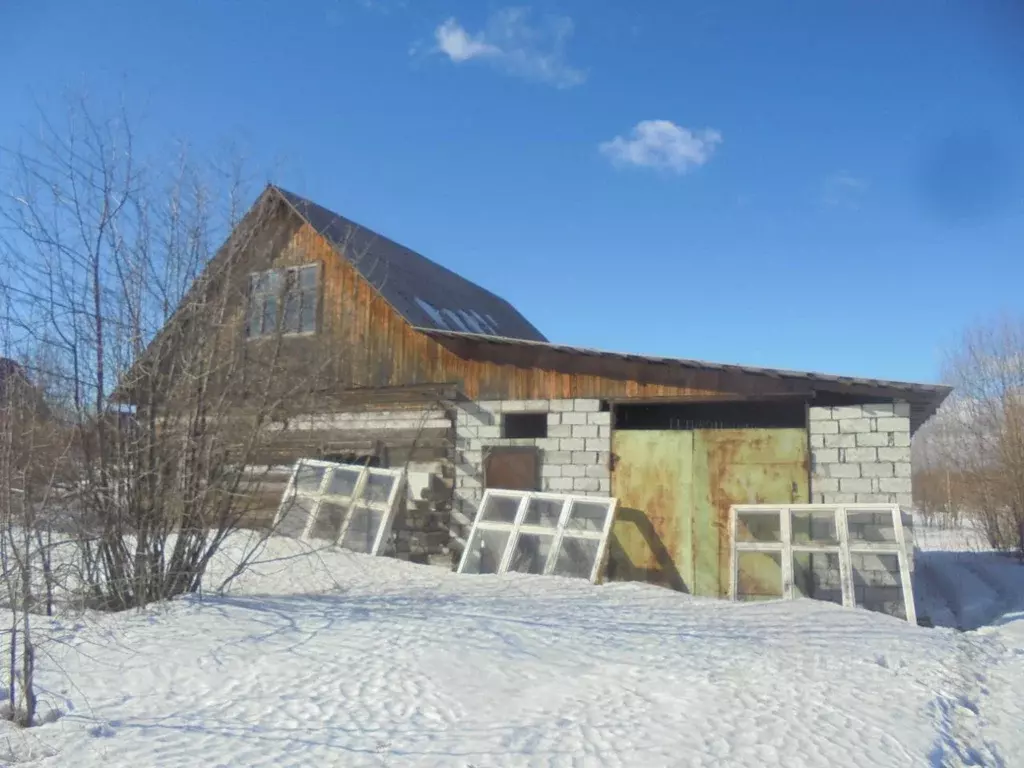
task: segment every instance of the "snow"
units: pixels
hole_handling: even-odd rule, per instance
[[[25,731],[0,723],[0,762],[44,766],[675,766],[878,766],[1015,765],[1023,753],[1024,605],[974,631],[917,627],[892,617],[807,600],[753,604],[705,600],[638,583],[594,586],[582,580],[522,575],[472,576],[327,548],[316,552],[296,540],[272,539],[256,569],[241,576],[228,595],[192,597],[128,614],[67,617],[51,622],[40,658],[41,711],[54,721]],[[1024,569],[991,553],[975,551],[986,578],[1024,582]],[[239,536],[215,564],[208,583],[218,584],[246,543]],[[950,553],[918,531],[922,564]]]

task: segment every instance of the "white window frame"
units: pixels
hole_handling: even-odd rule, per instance
[[[917,624],[911,573],[901,510],[898,504],[853,504],[733,505],[730,510],[731,561],[729,594],[734,601],[738,600],[739,554],[745,552],[778,553],[781,557],[782,599],[794,600],[793,565],[793,553],[805,553],[838,554],[843,607],[857,607],[851,554],[897,555],[900,578],[907,622]],[[792,517],[796,512],[833,513],[838,544],[792,543]],[[894,538],[892,542],[850,541],[847,515],[860,512],[876,514],[890,513],[893,525]],[[780,522],[780,542],[742,542],[737,539],[738,523],[740,514],[778,515]]]
[[[475,542],[477,531],[496,531],[509,533],[506,545],[499,562],[497,574],[507,573],[521,533],[553,537],[544,570],[542,575],[552,575],[564,540],[571,539],[597,541],[598,547],[588,581],[597,584],[601,577],[609,540],[617,509],[617,499],[612,497],[496,489],[486,489],[479,505],[457,569],[458,574],[463,572],[470,554],[469,545]],[[577,503],[605,505],[607,510],[603,526],[599,532],[567,529],[573,507]],[[562,506],[556,526],[529,525],[524,522],[530,503],[533,499],[561,502]],[[491,498],[519,499],[514,522],[510,523],[480,519]]]
[[[299,538],[303,541],[322,541],[338,544],[344,541],[351,522],[353,509],[363,507],[383,513],[371,550],[368,554],[378,557],[386,545],[395,517],[399,498],[405,483],[405,473],[403,469],[387,469],[358,464],[348,464],[310,459],[300,459],[294,466],[273,523],[275,530],[291,504],[301,497],[311,503],[306,524]],[[345,517],[337,537],[333,539],[312,538],[311,534],[323,502],[333,503],[345,508]],[[384,476],[394,478],[388,498],[385,502],[372,502],[364,500],[363,495],[370,476]],[[353,488],[352,497],[327,493],[333,472],[339,469],[349,472],[356,471],[360,474]],[[315,491],[299,491],[296,480],[302,467],[321,468],[325,470],[319,486]]]

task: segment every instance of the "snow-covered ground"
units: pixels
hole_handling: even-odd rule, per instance
[[[551,766],[1024,766],[1024,612],[1024,568],[988,552],[953,557],[965,543],[918,529],[919,569],[948,576],[922,598],[937,624],[963,624],[965,613],[988,625],[976,631],[916,627],[891,617],[810,601],[741,605],[695,598],[635,583],[600,586],[560,578],[471,576],[332,550],[309,554],[293,541],[274,539],[259,568],[240,579],[231,595],[183,599],[134,614],[85,616],[53,623],[40,663],[43,714],[54,709],[53,722],[24,731],[0,723],[0,762],[47,766]],[[959,570],[976,575],[978,583],[960,581]]]

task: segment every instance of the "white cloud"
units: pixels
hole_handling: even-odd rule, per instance
[[[599,145],[599,150],[615,164],[621,166],[634,166],[666,170],[679,174],[685,173],[708,162],[722,139],[721,133],[713,128],[694,131],[667,120],[646,120],[638,123],[631,131],[629,137],[618,136]]]
[[[566,17],[546,17],[535,24],[531,24],[529,10],[521,8],[506,8],[492,14],[483,30],[472,34],[454,17],[448,19],[435,29],[436,51],[445,55],[457,65],[472,60],[484,61],[510,74],[550,84],[560,88],[576,86],[585,81],[587,73],[569,65],[566,60],[566,45],[573,32],[572,20]]]

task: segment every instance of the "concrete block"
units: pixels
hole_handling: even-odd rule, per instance
[[[610,494],[611,488],[611,483],[610,479],[599,479],[599,485],[598,492],[606,495]]]
[[[610,447],[608,438],[602,438],[599,437],[586,439],[585,449],[588,451],[594,451],[596,452],[608,450]]]
[[[862,418],[848,418],[839,420],[839,429],[840,433],[851,433],[868,432],[872,431],[872,424],[870,419]]]
[[[524,401],[524,410],[536,412],[547,412],[550,408],[550,401],[546,399],[534,399]]]
[[[824,448],[824,434],[812,434],[809,436],[809,440],[810,448],[813,449]]]
[[[810,423],[810,432],[813,434],[821,434],[825,435],[832,434],[837,434],[839,431],[839,423],[835,421],[820,421]]]
[[[909,435],[910,429],[910,420],[906,417],[894,417],[890,418],[881,418],[877,420],[877,430],[883,432],[905,433]]]
[[[561,476],[568,477],[573,477],[573,478],[586,476],[586,467],[581,465],[564,465],[562,468]]]
[[[611,411],[598,411],[596,412],[591,412],[587,413],[588,423],[599,426],[611,426]]]
[[[860,464],[845,464],[839,463],[820,466],[818,469],[829,477],[842,479],[861,478]]]
[[[562,423],[561,419],[562,417],[560,413],[549,412],[547,415],[547,421],[549,432],[551,427],[561,425]]]
[[[853,434],[825,434],[825,447],[855,447],[857,443],[857,436]]]
[[[903,493],[910,494],[912,491],[912,483],[910,478],[904,477],[894,478],[884,478],[881,480],[880,487],[883,492],[890,493]]]
[[[888,503],[892,503],[890,495],[874,491],[866,493],[856,493],[856,502],[864,504]]]
[[[571,454],[573,464],[584,466],[598,465],[597,451],[576,451]]]
[[[587,413],[581,413],[569,412],[567,413],[563,413],[561,417],[561,423],[567,425],[587,425]]]
[[[608,440],[610,440],[612,427],[610,426],[598,426],[598,437]]]
[[[554,492],[565,492],[572,491],[574,483],[576,479],[571,477],[554,477],[545,481],[546,490]]]
[[[893,414],[893,404],[866,404],[861,406],[864,416],[869,417],[891,417]]]
[[[585,467],[585,476],[600,479],[609,478],[610,474],[607,466],[596,464],[592,464]]]
[[[897,477],[905,477],[910,478],[912,475],[912,464],[909,462],[898,462],[894,464],[894,475]]]
[[[840,491],[844,493],[870,493],[872,490],[872,483],[870,479],[864,478],[842,478],[840,481]]]
[[[840,451],[841,461],[846,463],[861,462],[873,462],[877,461],[877,449],[868,447],[855,448],[845,448]]]
[[[909,403],[903,402],[894,403],[894,415],[898,417],[909,418],[911,415],[911,407]]]
[[[556,437],[551,437],[550,434],[548,438],[540,438],[533,440],[535,446],[543,450],[549,450],[554,451],[559,449],[560,445],[560,438]]]
[[[811,407],[809,410],[809,420],[813,422],[822,421],[827,421],[832,419],[832,409],[829,407]]]
[[[582,451],[586,449],[586,444],[584,439],[574,438],[561,438],[559,447],[561,451]]]
[[[501,436],[501,430],[499,426],[495,425],[490,425],[486,426],[481,426],[477,428],[477,436],[481,439],[499,439]]]
[[[893,447],[889,448],[878,448],[878,458],[880,461],[903,462],[911,462],[911,455],[909,447]]]
[[[564,438],[571,437],[573,427],[570,425],[560,425],[556,426],[548,426],[548,436],[551,438]]]
[[[896,493],[892,502],[899,505],[904,510],[909,510],[913,508],[913,499],[911,493]]]
[[[894,464],[886,462],[869,463],[861,463],[861,473],[862,477],[882,478],[890,478],[894,476]]]
[[[594,492],[598,491],[600,486],[598,479],[585,477],[581,478],[575,478],[573,482],[573,489],[576,491],[590,491]]]
[[[565,451],[545,451],[543,455],[543,461],[547,464],[556,464],[563,465],[572,463],[572,453]]]
[[[813,451],[812,457],[816,465],[835,463],[839,463],[839,449],[831,448],[826,449],[822,448]]]
[[[558,399],[549,401],[549,412],[564,412],[573,410],[573,400],[569,399]]]
[[[863,406],[858,405],[852,406],[838,406],[832,408],[832,418],[836,420],[848,420],[864,418]]]
[[[577,438],[594,438],[598,437],[598,427],[594,425],[577,425],[572,427],[572,437]]]
[[[860,433],[856,434],[856,447],[872,447],[876,448],[887,447],[891,444],[891,433],[869,432],[871,433]]]
[[[911,443],[911,437],[909,432],[892,433],[892,445],[896,447],[910,447]]]
[[[610,463],[610,451],[606,450],[597,452],[596,463],[604,467],[608,467]]]
[[[814,477],[811,482],[812,493],[831,493],[840,492],[839,479],[828,478],[824,477]]]
[[[579,412],[600,412],[600,400],[596,399],[575,399],[573,410]]]
[[[501,412],[503,401],[487,400],[488,401],[476,401],[475,406],[481,410],[489,412],[493,414]]]
[[[857,502],[857,495],[853,493],[832,493],[830,494],[823,494],[826,498],[820,503],[837,504],[851,504]]]
[[[550,464],[545,462],[541,468],[541,477],[561,477],[563,473],[563,466],[558,464]]]
[[[465,424],[457,425],[456,430],[457,437],[478,437],[480,426],[476,423],[471,424],[467,423]]]

